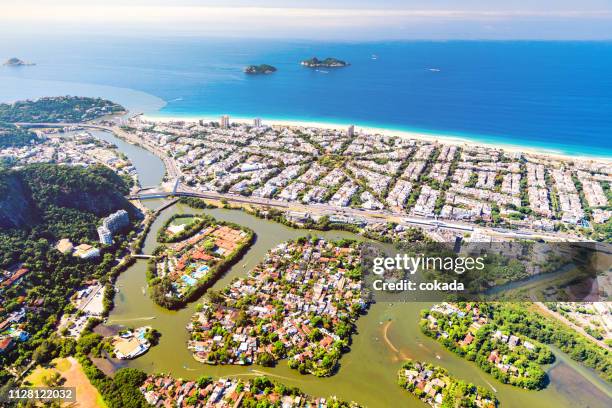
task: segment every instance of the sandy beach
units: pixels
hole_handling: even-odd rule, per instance
[[[485,142],[444,134],[426,133],[375,127],[365,127],[354,124],[356,133],[376,135],[393,136],[411,139],[428,141],[459,146],[479,146],[496,149],[500,149],[510,152],[527,154],[548,159],[567,161],[584,161],[612,163],[612,158],[584,155],[569,154],[550,149],[499,143]],[[309,121],[274,119],[261,118],[264,125],[275,126],[298,127],[343,130],[350,126],[350,123],[329,123]],[[207,122],[219,120],[219,116],[170,116],[142,115],[143,119],[155,122],[168,122],[173,121],[196,122],[203,120]],[[230,116],[230,122],[235,123],[243,123],[252,124],[253,118],[237,117]]]

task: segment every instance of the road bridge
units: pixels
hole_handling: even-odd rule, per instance
[[[151,259],[155,257],[153,255],[139,254],[134,254],[130,255],[134,258],[139,259]]]

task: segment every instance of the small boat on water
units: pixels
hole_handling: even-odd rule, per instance
[[[440,72],[441,70],[437,68],[429,68],[429,71],[434,72]]]
[[[378,56],[376,54],[372,54],[371,57],[372,60],[377,60]]]

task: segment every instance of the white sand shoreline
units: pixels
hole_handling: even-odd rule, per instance
[[[548,149],[500,143],[485,142],[443,134],[437,134],[414,131],[397,130],[386,128],[371,127],[354,124],[356,133],[377,134],[388,136],[394,136],[461,146],[479,146],[497,149],[501,149],[505,151],[528,154],[534,156],[544,156],[555,159],[567,161],[587,161],[612,163],[612,158],[608,157],[570,154]],[[351,123],[329,123],[282,119],[269,119],[261,117],[263,123],[272,126],[283,126],[308,127],[326,129],[346,129]],[[166,122],[173,121],[196,122],[203,120],[207,122],[219,120],[219,116],[204,115],[200,116],[163,116],[144,114],[143,119],[155,122]],[[239,117],[230,116],[231,122],[252,124],[253,118]]]

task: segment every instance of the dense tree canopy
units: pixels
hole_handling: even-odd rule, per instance
[[[4,103],[0,104],[0,122],[6,122],[10,123],[21,122],[33,122],[37,123],[58,122],[80,122],[95,119],[101,116],[121,112],[126,110],[122,106],[107,100],[99,98],[64,96],[59,97],[46,97],[35,100],[20,101],[10,104]]]
[[[11,124],[7,123],[0,122],[0,148],[15,147],[23,146],[28,144],[32,141],[36,141],[38,139],[36,135],[32,132],[26,129],[21,128]]]

